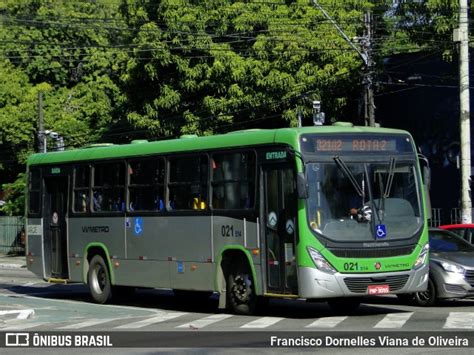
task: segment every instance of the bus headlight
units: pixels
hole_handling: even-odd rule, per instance
[[[311,247],[307,247],[308,252],[310,255],[317,269],[324,272],[331,273],[335,273],[336,271],[322,255],[318,251]]]
[[[413,269],[417,270],[418,269],[424,265],[426,260],[428,256],[429,248],[429,244],[427,243],[421,250],[419,255],[414,265]]]

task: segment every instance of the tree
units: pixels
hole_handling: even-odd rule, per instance
[[[305,97],[322,99],[326,112],[334,119],[344,115],[350,97],[356,96],[354,89],[360,81],[359,70],[362,64],[359,58],[318,9],[306,1],[238,2],[218,0],[196,1],[181,0],[149,1],[126,0],[120,9],[129,26],[138,29],[130,40],[135,45],[129,59],[125,88],[128,100],[128,118],[135,127],[149,129],[152,135],[171,136],[187,133],[209,133],[249,127],[275,127],[295,125],[297,109],[307,114],[310,106]],[[360,1],[345,1],[342,5],[335,1],[321,1],[341,24],[350,37],[360,33],[363,27],[362,12],[371,3]]]
[[[25,169],[26,157],[34,151],[37,132],[37,100],[40,90],[44,96],[45,129],[56,131],[64,137],[66,146],[70,148],[102,140],[105,133],[110,133],[111,127],[126,123],[125,128],[130,127],[121,114],[124,98],[118,85],[127,54],[122,49],[122,26],[117,2],[54,1],[50,0],[20,1],[0,0],[0,153],[0,184],[14,181]]]

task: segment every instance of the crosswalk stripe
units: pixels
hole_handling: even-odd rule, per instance
[[[72,324],[63,327],[57,328],[60,329],[79,329],[93,326],[104,323],[110,322],[115,320],[119,320],[119,318],[116,318],[112,319],[94,319],[80,323]]]
[[[401,328],[410,318],[413,314],[413,312],[408,312],[404,313],[394,313],[388,314],[380,321],[373,327],[375,328]]]
[[[192,322],[186,323],[178,326],[175,328],[193,328],[191,329],[198,328],[202,328],[214,323],[224,320],[230,317],[232,317],[232,315],[224,314],[217,314],[196,320]]]
[[[135,329],[144,327],[152,324],[164,322],[187,314],[188,313],[179,312],[176,312],[172,313],[168,313],[138,321],[136,322],[130,323],[115,327],[114,329]]]
[[[333,328],[343,321],[349,317],[346,316],[337,316],[333,317],[323,317],[318,319],[310,324],[305,327],[307,328]]]
[[[239,328],[265,328],[275,324],[280,321],[284,319],[285,318],[275,317],[264,317],[257,319],[242,326]]]
[[[468,329],[474,329],[474,312],[450,312],[448,317],[443,327],[444,328]]]
[[[9,330],[7,331],[14,330],[21,330],[33,328],[41,326],[50,323],[42,322],[37,322],[35,323],[25,323],[13,325],[2,328],[0,328],[1,331],[4,331]]]

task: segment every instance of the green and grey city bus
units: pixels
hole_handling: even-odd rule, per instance
[[[136,287],[172,289],[186,295],[219,292],[219,308],[229,307],[235,313],[247,314],[254,311],[258,301],[273,297],[327,300],[332,306],[356,304],[363,295],[402,294],[425,290],[428,276],[428,244],[424,186],[414,142],[408,133],[400,130],[360,127],[342,123],[330,126],[241,131],[206,137],[184,136],[179,139],[152,142],[136,141],[124,145],[102,144],[80,149],[34,154],[28,158],[27,237],[27,268],[45,280],[87,283],[94,301],[103,303],[121,291]]]

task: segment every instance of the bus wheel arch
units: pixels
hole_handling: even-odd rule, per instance
[[[255,272],[251,266],[251,259],[243,250],[235,249],[230,249],[225,251],[222,255],[220,266],[218,270],[218,288],[220,292],[219,307],[222,308],[226,307],[236,314],[254,314],[257,303],[257,292]]]

